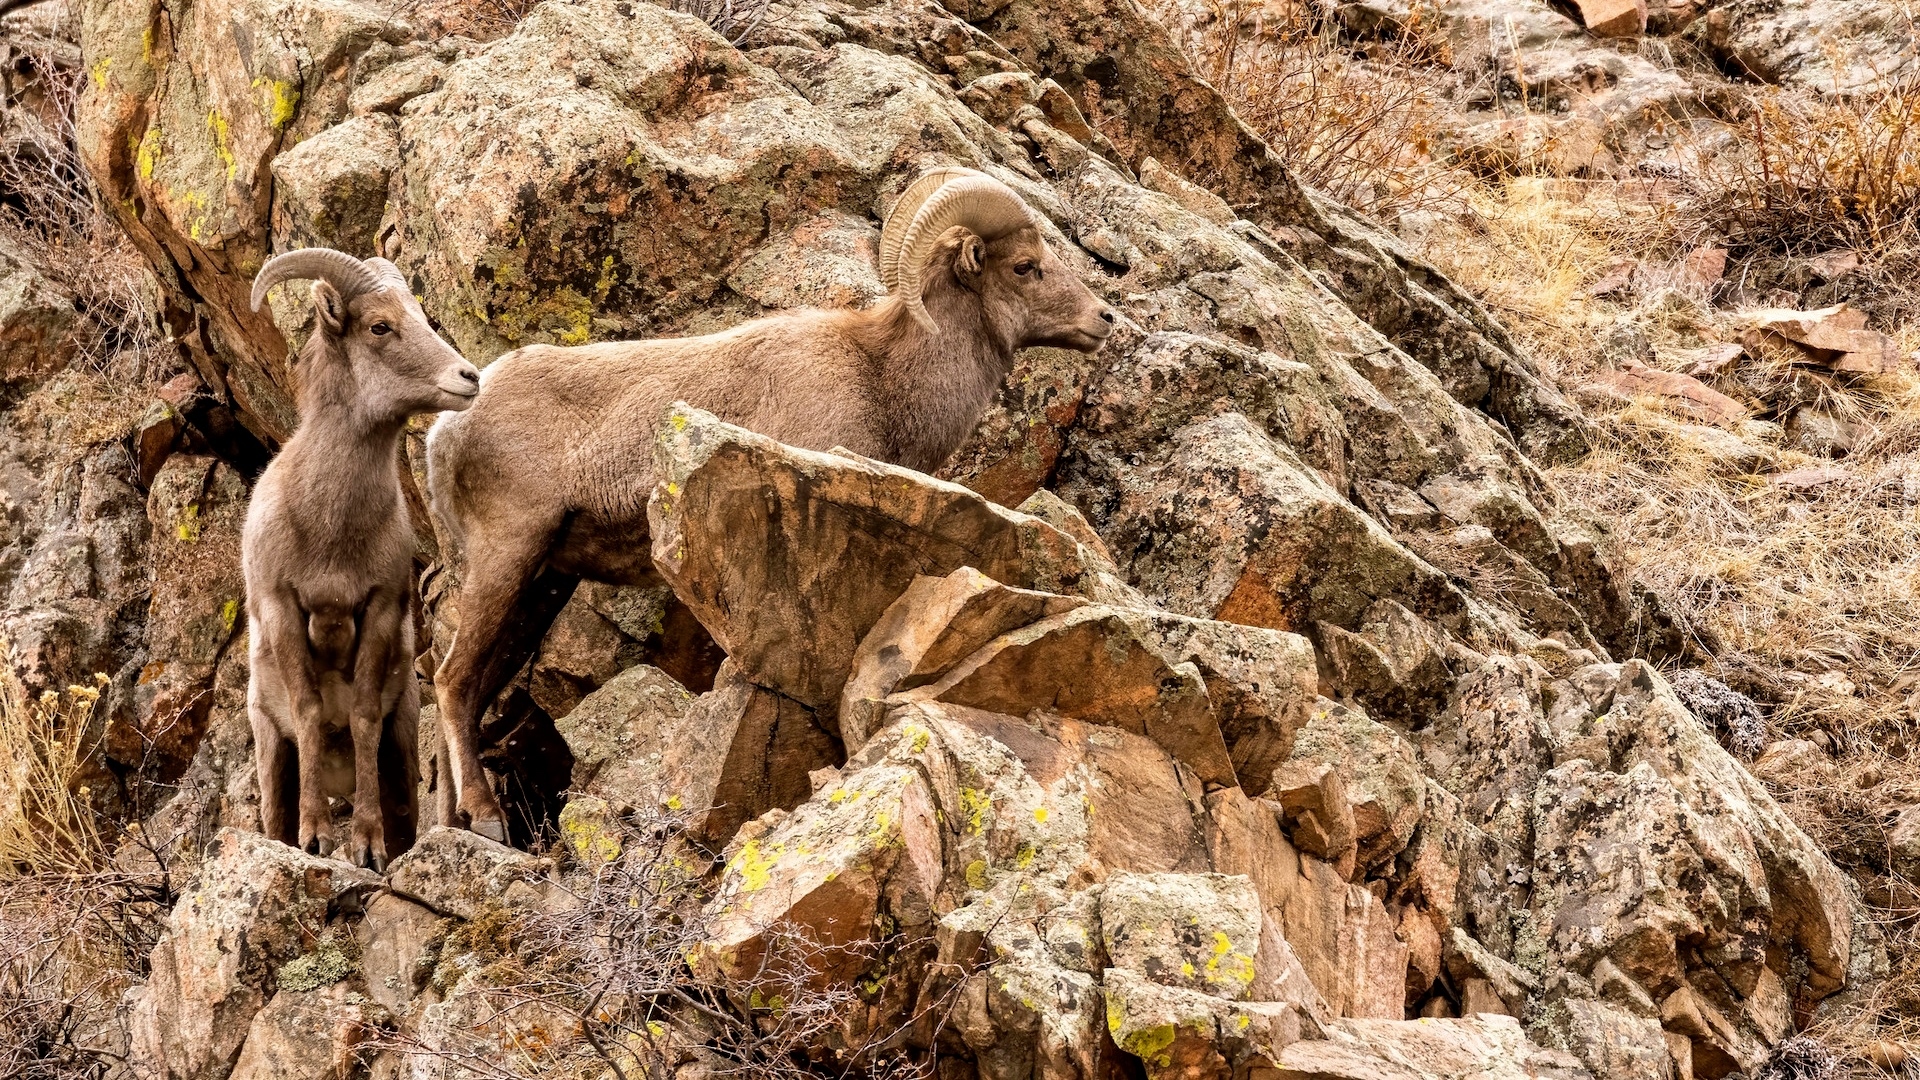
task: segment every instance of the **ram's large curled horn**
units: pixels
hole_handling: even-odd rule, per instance
[[[251,295],[251,306],[254,311],[259,309],[271,287],[284,281],[298,279],[324,280],[334,287],[344,299],[349,300],[383,284],[383,274],[376,268],[344,252],[327,248],[305,248],[283,253],[267,261],[255,278]]]
[[[1007,185],[983,173],[969,169],[955,167],[932,170],[910,185],[889,213],[883,226],[878,263],[883,284],[904,297],[910,314],[929,332],[939,331],[922,301],[922,272],[933,247],[948,229],[961,225],[988,242],[1033,224],[1034,218],[1023,200]]]

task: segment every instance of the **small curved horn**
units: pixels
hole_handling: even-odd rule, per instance
[[[983,173],[963,168],[944,168],[926,174],[908,188],[883,225],[880,253],[882,282],[905,298],[910,313],[929,333],[939,330],[924,306],[921,295],[923,266],[941,236],[953,226],[963,226],[988,242],[1034,223],[1026,203],[1007,185]]]
[[[251,308],[257,312],[271,287],[286,280],[301,279],[324,280],[334,287],[347,301],[382,284],[378,271],[344,252],[326,248],[305,248],[283,253],[267,261],[255,278],[251,295]]]

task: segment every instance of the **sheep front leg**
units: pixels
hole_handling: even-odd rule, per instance
[[[330,818],[321,780],[324,720],[323,703],[309,648],[306,615],[292,591],[281,589],[262,600],[260,633],[264,635],[267,651],[291,713],[298,779],[298,847],[323,856],[331,852]]]
[[[395,665],[406,661],[397,655],[405,607],[398,597],[381,589],[370,596],[362,614],[355,657],[350,725],[353,744],[355,781],[353,816],[350,832],[350,862],[383,873],[388,859],[381,795],[379,752],[388,712],[395,703],[387,691],[395,682]]]
[[[288,816],[284,781],[289,745],[277,726],[257,702],[249,701],[249,711],[254,740],[259,792],[259,807],[262,834],[270,839],[291,845],[295,837],[287,829]]]

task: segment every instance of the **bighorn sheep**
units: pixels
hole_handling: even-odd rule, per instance
[[[418,700],[410,610],[412,557],[416,546],[399,478],[398,442],[411,415],[468,408],[478,391],[479,372],[436,335],[396,267],[382,259],[360,260],[331,249],[302,249],[271,258],[255,278],[251,300],[256,311],[272,285],[288,279],[311,279],[316,325],[297,362],[299,426],[255,486],[243,535],[242,559],[251,632],[248,704],[255,742],[263,833],[324,856],[333,850],[327,796],[353,794],[350,861],[379,870],[413,843],[416,827]],[[352,741],[352,774],[325,765],[343,733]],[[297,808],[286,799],[289,774],[297,778]]]
[[[1025,203],[1006,184],[969,169],[940,169],[915,180],[883,224],[878,267],[890,294],[866,310],[806,310],[782,313],[703,337],[517,349],[488,367],[474,409],[438,420],[428,437],[429,487],[436,516],[468,561],[458,598],[459,629],[435,679],[451,777],[441,768],[440,818],[501,840],[505,821],[477,760],[477,725],[486,706],[527,659],[582,576],[619,585],[653,580],[646,509],[655,482],[654,429],[672,403],[682,400],[786,443],[821,450],[840,445],[867,456],[924,470],[937,467],[963,442],[1009,372],[1017,349],[1041,345],[1095,352],[1111,332],[1114,315],[1049,248]]]

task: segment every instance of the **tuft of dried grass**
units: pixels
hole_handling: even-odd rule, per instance
[[[7,663],[0,663],[0,1076],[25,1080],[98,1080],[124,1065],[123,993],[145,975],[145,964],[175,898],[163,851],[146,844],[137,826],[114,828],[94,814],[78,781],[85,763],[84,739],[105,675],[94,684],[30,695]],[[112,844],[125,837],[148,854],[146,871],[130,873],[114,867]]]
[[[10,662],[0,665],[0,874],[83,874],[99,870],[106,862],[107,846],[87,800],[88,792],[78,784],[88,753],[85,742],[89,720],[108,677],[98,674],[94,686],[70,686],[63,692],[48,690],[36,696],[22,686]],[[6,643],[0,639],[0,654],[6,653]]]

